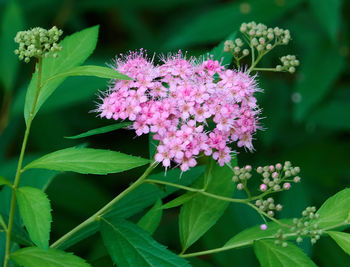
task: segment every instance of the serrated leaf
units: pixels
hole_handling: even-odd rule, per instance
[[[346,253],[350,255],[350,234],[348,233],[339,232],[335,231],[327,231],[326,233],[331,236],[331,237]]]
[[[19,265],[26,267],[37,267],[41,266],[50,267],[88,267],[91,265],[87,263],[83,259],[70,253],[55,249],[44,250],[36,247],[26,247],[28,248],[23,248],[16,251],[11,254],[11,259],[15,261]]]
[[[179,226],[180,238],[183,250],[185,250],[195,242],[213,226],[222,215],[229,203],[227,202],[211,198],[198,194],[182,206],[179,219]],[[199,184],[207,181],[206,188],[206,192],[228,197],[232,197],[234,190],[234,185],[232,182],[232,171],[227,165],[221,167],[215,162],[213,167],[211,161],[208,162],[206,173],[201,181],[197,181]],[[233,163],[234,166],[237,163]],[[207,171],[209,167],[210,171]]]
[[[1,176],[0,177],[0,186],[5,185],[6,185],[11,187],[12,185],[5,177]]]
[[[337,193],[331,197],[327,199],[317,212],[319,215],[317,222],[320,228],[323,228],[336,225],[343,223],[350,218],[350,187]]]
[[[43,59],[42,81],[44,81],[55,75],[68,70],[83,63],[91,54],[94,50],[96,46],[98,34],[98,26],[94,26],[68,36],[59,44],[62,46],[62,51],[58,52],[58,57],[56,58],[51,57]],[[64,80],[66,78],[59,78],[49,82],[41,88],[39,96],[33,116],[36,114],[42,105],[47,99]],[[37,70],[33,75],[27,91],[24,112],[25,121],[27,122],[34,102],[37,83]]]
[[[0,40],[0,81],[6,91],[10,91],[13,89],[19,63],[18,57],[14,54],[14,50],[19,46],[14,41],[15,34],[24,28],[23,15],[19,6],[16,1],[9,1],[4,10],[1,21]]]
[[[46,250],[49,246],[49,242],[51,226],[52,217],[51,216],[51,207],[50,202],[45,193],[38,189],[33,187],[20,187],[17,191],[17,197],[19,210],[25,226],[27,230],[32,241],[39,247]]]
[[[311,9],[315,15],[319,22],[325,30],[325,32],[329,35],[330,39],[336,40],[337,36],[337,31],[339,30],[341,15],[341,8],[342,0],[312,0],[308,1],[310,2]]]
[[[64,78],[72,76],[90,76],[109,79],[131,80],[131,78],[111,68],[99,66],[91,65],[86,65],[84,66],[80,66],[74,67],[66,71],[58,73],[58,74],[52,76],[45,81],[43,81],[43,86],[49,82],[59,78]]]
[[[158,243],[145,231],[131,223],[121,219],[117,219],[110,221],[103,218],[101,220],[101,232],[104,243],[114,263],[121,267],[128,266],[190,266],[185,260],[168,250],[162,245]]]
[[[121,122],[123,123],[118,123],[106,126],[91,130],[88,131],[74,136],[66,137],[64,138],[71,139],[76,139],[91,136],[99,134],[107,133],[113,131],[123,128],[124,128],[133,124],[132,122]]]
[[[279,245],[274,244],[274,240],[259,240],[254,242],[254,251],[262,267],[285,267],[289,266],[308,267],[316,267],[317,265],[299,248],[292,243],[288,242],[288,247],[283,247]]]
[[[138,221],[137,225],[141,228],[146,231],[151,235],[153,234],[158,227],[160,223],[162,216],[162,208],[161,210],[162,203],[161,199],[158,199],[158,200],[152,208]]]
[[[197,193],[195,192],[188,192],[184,194],[183,194],[176,198],[168,202],[161,207],[163,209],[167,209],[179,206],[191,200]]]
[[[213,56],[214,61],[215,60],[218,60],[223,65],[225,65],[230,64],[233,58],[233,56],[231,53],[227,52],[224,51],[224,44],[226,40],[230,40],[234,41],[236,37],[237,33],[236,31],[229,35],[217,46],[211,50],[208,54]]]
[[[28,164],[24,169],[39,168],[60,171],[71,171],[86,174],[104,174],[121,172],[150,163],[150,161],[142,158],[129,155],[113,151],[107,150],[87,148],[79,148],[73,147],[71,148],[63,149],[46,155]]]

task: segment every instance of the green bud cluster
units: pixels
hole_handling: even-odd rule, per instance
[[[249,50],[243,48],[244,44],[244,43],[241,38],[236,38],[234,41],[230,40],[225,41],[224,46],[224,51],[232,53],[234,56],[235,57],[241,59],[246,56],[249,55]]]
[[[244,166],[246,167],[240,168],[238,166],[234,167],[233,172],[234,170],[234,176],[232,177],[232,181],[236,183],[238,183],[237,185],[237,189],[239,190],[243,190],[245,186],[246,188],[247,181],[253,176],[251,175],[252,167],[249,165]]]
[[[261,211],[266,212],[269,217],[274,217],[276,211],[281,211],[283,207],[282,206],[281,204],[275,204],[274,199],[271,197],[270,197],[265,200],[261,199],[256,200],[255,204]]]
[[[299,243],[303,241],[303,237],[308,237],[311,239],[311,243],[314,244],[319,240],[321,235],[322,235],[323,231],[319,228],[317,223],[314,223],[314,220],[319,218],[319,216],[316,212],[316,208],[314,207],[307,207],[302,213],[302,217],[298,219],[297,218],[293,219],[293,225],[291,229],[292,232],[297,234],[297,239],[295,240]]]
[[[294,73],[296,69],[297,66],[299,66],[299,60],[297,60],[295,55],[287,55],[280,58],[282,65],[277,65],[276,67],[276,71],[286,71],[292,73]]]
[[[275,235],[274,237],[276,238],[275,242],[273,242],[277,245],[281,245],[283,247],[287,247],[288,245],[289,244],[285,241],[287,238],[287,236],[284,231],[285,230],[279,229]]]
[[[52,53],[53,57],[57,57],[57,52],[62,50],[61,46],[58,45],[58,41],[63,32],[55,26],[48,30],[38,27],[31,29],[27,31],[19,31],[14,38],[15,42],[19,44],[19,48],[14,51],[16,55],[18,55],[19,59],[24,60],[27,64],[32,57],[38,58],[47,57]]]

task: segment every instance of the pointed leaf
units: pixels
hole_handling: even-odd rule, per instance
[[[10,91],[13,89],[19,63],[18,57],[14,54],[14,50],[19,46],[14,41],[14,37],[18,31],[23,30],[24,26],[23,17],[20,7],[15,1],[8,1],[8,3],[2,14],[0,34],[0,82],[3,86],[6,91]]]
[[[162,208],[161,210],[162,203],[161,199],[158,199],[158,200],[152,208],[141,218],[137,224],[140,227],[152,235],[158,227],[160,223],[162,216]]]
[[[161,207],[163,209],[167,209],[175,207],[182,205],[187,202],[191,200],[197,193],[195,192],[188,192],[184,194],[183,194],[176,198],[168,202]]]
[[[230,64],[233,58],[233,56],[231,53],[227,52],[224,51],[224,44],[226,40],[230,40],[234,41],[236,37],[237,33],[236,31],[232,33],[226,38],[217,46],[211,50],[208,54],[208,58],[210,54],[211,55],[212,55],[214,60],[218,60],[223,65],[225,65]]]
[[[59,44],[62,46],[62,51],[59,52],[57,58],[50,57],[43,59],[42,81],[44,81],[55,75],[68,70],[83,63],[91,54],[94,50],[96,46],[98,35],[98,26],[94,26],[68,36]],[[34,113],[34,117],[42,105],[47,99],[64,80],[66,78],[59,78],[49,82],[41,88],[39,96]],[[36,92],[37,80],[38,79],[36,70],[32,78],[27,91],[24,112],[25,121],[27,122],[34,102]]]
[[[48,249],[52,217],[51,216],[51,206],[49,200],[44,192],[36,188],[30,187],[20,187],[17,191],[17,195],[19,210],[25,226],[27,230],[32,241],[39,247],[43,249]]]
[[[195,242],[212,227],[223,214],[229,203],[224,201],[211,198],[198,194],[182,206],[180,213],[179,222],[180,238],[183,249],[185,250]],[[210,160],[207,164],[207,169],[202,181],[197,181],[199,184],[205,182],[206,184],[206,191],[215,194],[228,197],[232,197],[234,190],[234,185],[232,181],[232,170],[227,166],[220,167],[215,161],[214,166]]]
[[[46,155],[28,164],[24,169],[36,168],[40,168],[61,171],[71,171],[86,174],[104,174],[121,172],[127,170],[147,164],[149,160],[113,151],[108,150],[85,148],[79,148],[73,147],[54,152]]]
[[[332,237],[335,241],[346,253],[350,255],[350,234],[348,233],[339,232],[335,231],[327,231],[326,233]]]
[[[121,267],[128,266],[165,266],[163,267],[172,266],[190,266],[185,260],[168,250],[162,245],[158,243],[145,231],[131,223],[121,219],[117,219],[112,222],[102,218],[101,221],[101,232],[104,243],[114,263]]]
[[[110,132],[119,129],[124,128],[133,124],[132,122],[121,122],[123,123],[118,123],[95,129],[91,130],[88,131],[74,136],[66,137],[64,138],[71,139],[76,139],[90,136],[100,134]]]
[[[0,186],[5,185],[6,185],[11,187],[12,185],[5,177],[1,176],[0,177]]]
[[[289,266],[308,267],[316,267],[317,265],[299,248],[293,244],[289,242],[287,247],[283,247],[279,245],[274,244],[274,240],[260,240],[254,242],[254,251],[262,267],[285,267]]]
[[[11,259],[15,261],[19,265],[25,267],[37,267],[41,266],[50,267],[89,267],[90,265],[81,258],[70,253],[55,249],[44,250],[36,247],[26,247],[28,248],[23,248],[16,251],[11,254]]]
[[[131,80],[131,78],[111,68],[99,66],[90,65],[86,65],[84,66],[80,66],[74,67],[66,71],[58,73],[58,74],[52,76],[45,81],[44,80],[43,85],[47,84],[50,81],[60,78],[65,78],[71,76],[92,76],[102,78],[110,79]]]

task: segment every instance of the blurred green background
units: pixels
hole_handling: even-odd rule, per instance
[[[288,53],[294,54],[300,59],[301,65],[295,75],[276,73],[262,73],[257,78],[264,93],[258,95],[260,105],[263,109],[261,122],[265,129],[256,135],[254,154],[239,150],[239,164],[263,165],[288,160],[302,169],[302,183],[280,196],[280,201],[285,207],[281,215],[285,217],[298,216],[307,205],[319,206],[327,198],[350,184],[350,78],[349,73],[350,1],[334,0],[261,0],[239,1],[199,0],[98,0],[65,1],[27,0],[14,1],[0,0],[0,147],[0,170],[15,168],[24,132],[23,108],[25,93],[34,65],[19,63],[12,52],[15,47],[13,37],[18,30],[39,26],[48,28],[56,24],[67,35],[93,25],[100,24],[99,41],[95,52],[90,58],[88,63],[103,65],[112,63],[115,56],[133,49],[146,48],[149,54],[181,50],[186,51],[188,55],[200,55],[210,50],[239,27],[242,22],[257,21],[291,30],[293,41],[290,45],[279,49],[262,62],[261,66],[272,67],[278,65],[278,57]],[[148,153],[147,136],[136,138],[134,133],[124,130],[76,141],[63,138],[113,122],[99,119],[92,111],[96,106],[98,90],[106,90],[106,81],[98,78],[76,77],[66,80],[43,107],[34,121],[30,138],[27,155],[32,157],[86,142],[90,147],[106,148],[146,157]],[[52,240],[56,239],[90,215],[129,184],[143,169],[138,169],[121,174],[104,176],[82,175],[67,173],[59,174],[46,189],[53,206],[53,225]],[[262,222],[258,216],[245,207],[230,205],[223,217],[191,250],[195,251],[219,247],[235,234],[245,228]],[[312,247],[306,243],[301,245],[319,266],[349,266],[350,258],[330,239],[324,238]],[[251,248],[204,256],[191,262],[195,266],[258,266]],[[167,245],[174,251],[179,251],[177,218],[178,209],[165,211],[160,228],[155,232],[155,239]],[[75,253],[89,259],[100,259],[94,266],[111,266],[101,242],[97,235],[73,247]]]

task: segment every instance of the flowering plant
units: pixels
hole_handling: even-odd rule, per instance
[[[289,72],[294,73],[299,62],[294,55],[281,56],[282,65],[271,68],[256,67],[262,58],[277,46],[289,44],[290,31],[251,22],[242,24],[240,30],[242,37],[224,41],[208,55],[198,59],[184,55],[180,52],[166,57],[148,59],[146,52],[142,50],[117,58],[112,68],[90,65],[80,66],[93,50],[97,39],[98,27],[89,28],[65,38],[62,42],[57,43],[63,32],[55,27],[49,30],[38,28],[16,34],[15,41],[20,44],[15,53],[28,64],[32,58],[37,59],[36,70],[28,87],[24,109],[26,128],[16,172],[14,178],[0,176],[1,197],[7,197],[6,213],[0,212],[0,226],[5,238],[3,266],[15,265],[28,267],[35,266],[91,266],[88,262],[79,257],[64,251],[99,231],[110,259],[119,266],[191,266],[186,259],[252,245],[255,253],[262,266],[316,266],[293,241],[299,243],[308,238],[313,245],[325,234],[331,237],[349,254],[349,234],[338,231],[350,226],[350,209],[347,204],[350,198],[350,191],[346,189],[329,198],[318,210],[314,207],[307,207],[298,218],[280,219],[275,216],[283,207],[275,198],[275,194],[290,189],[293,183],[300,183],[300,169],[289,162],[257,167],[255,176],[250,165],[239,167],[235,150],[241,146],[253,152],[253,134],[262,127],[259,121],[261,112],[254,94],[259,92],[257,71]],[[103,118],[126,121],[95,129],[70,138],[76,139],[127,127],[135,131],[137,136],[150,134],[150,160],[109,150],[77,146],[56,151],[35,159],[27,164],[23,162],[30,131],[34,117],[46,100],[67,76],[90,76],[111,79],[109,89],[100,95],[101,100],[95,111]],[[121,172],[144,165],[148,166],[142,175],[128,187],[90,217],[55,241],[50,243],[51,215],[51,203],[44,192],[45,182],[38,187],[23,184],[21,178],[32,169],[44,169],[60,172],[70,171],[85,174],[105,174]],[[248,228],[230,239],[220,247],[196,252],[186,251],[215,225],[230,203],[245,205],[261,215],[261,222],[256,226]],[[173,252],[151,238],[161,220],[163,210],[180,207],[179,228],[181,251]],[[153,205],[136,223],[133,216]],[[235,68],[223,63],[225,59],[234,60]],[[243,65],[247,59],[251,55],[250,66]],[[172,195],[179,190],[184,193],[177,196]],[[234,195],[234,190],[243,192],[239,195]]]

